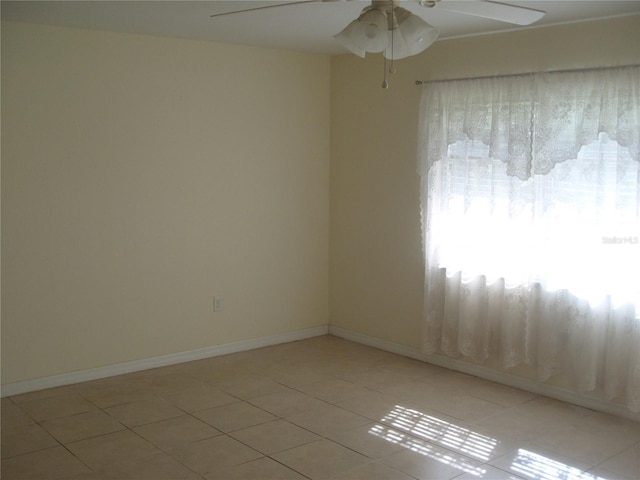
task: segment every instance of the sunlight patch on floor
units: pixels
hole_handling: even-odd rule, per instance
[[[485,463],[492,459],[492,454],[500,443],[497,439],[413,409],[401,406],[396,407],[370,429],[369,433],[392,443],[397,444],[442,463],[481,478],[487,473],[486,469],[478,466],[477,461]],[[508,469],[516,475],[537,480],[607,480],[599,476],[586,473],[581,469],[524,449],[519,449]]]

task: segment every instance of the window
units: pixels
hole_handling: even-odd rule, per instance
[[[430,187],[438,189],[440,205],[433,207],[431,227],[433,234],[431,241],[440,250],[433,255],[439,267],[461,272],[466,279],[485,275],[489,284],[502,278],[510,285],[527,285],[534,282],[542,283],[550,290],[563,289],[589,301],[594,308],[609,295],[616,306],[631,302],[640,307],[640,244],[638,240],[638,179],[640,175],[640,163],[632,160],[628,151],[602,133],[597,140],[581,148],[576,158],[557,164],[548,174],[532,176],[524,180],[508,175],[505,162],[491,158],[488,146],[478,142],[457,142],[449,147],[446,158],[438,161],[432,166],[429,179]]]
[[[640,166],[637,141],[640,134],[640,67],[446,82],[425,85],[421,110],[419,170],[422,176],[422,202],[425,254],[425,351],[470,357],[480,362],[495,357],[505,369],[523,363],[536,367],[541,381],[561,372],[572,375],[577,391],[586,392],[602,387],[609,399],[623,400],[632,411],[640,411]]]

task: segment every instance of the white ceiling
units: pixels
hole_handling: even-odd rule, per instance
[[[7,20],[133,33],[146,34],[288,49],[315,53],[336,54],[347,53],[333,37],[358,15],[370,2],[357,0],[343,1],[320,1],[210,18],[214,14],[284,3],[292,0],[272,1],[79,1],[4,1],[0,3],[2,18]],[[537,0],[521,1],[501,0],[501,2],[547,11],[544,18],[530,27],[523,27],[467,15],[422,7],[414,0],[402,1],[402,6],[418,15],[440,30],[440,39],[556,24],[640,13],[640,0]],[[455,0],[442,0],[449,3]]]

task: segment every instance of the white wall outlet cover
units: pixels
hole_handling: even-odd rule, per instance
[[[214,298],[214,311],[217,312],[222,311],[224,307],[224,300],[222,297],[216,296]]]

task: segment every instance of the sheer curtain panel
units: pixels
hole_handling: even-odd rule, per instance
[[[640,66],[605,69],[426,83],[421,99],[418,167],[421,178],[421,198],[425,258],[424,345],[425,352],[468,357],[478,362],[497,361],[504,370],[524,363],[536,369],[540,382],[560,373],[569,377],[578,393],[600,391],[607,399],[624,403],[632,412],[640,412]]]

